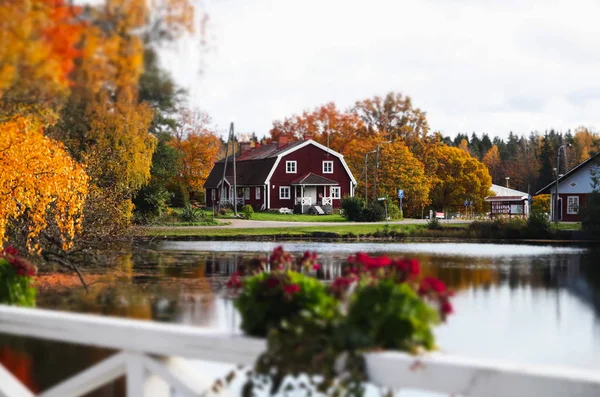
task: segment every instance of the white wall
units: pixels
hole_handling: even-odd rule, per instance
[[[559,184],[559,193],[562,194],[574,193],[583,194],[592,192],[591,181],[591,172],[593,168],[600,169],[598,165],[593,163],[589,163],[585,167],[574,174],[563,180]],[[552,190],[552,194],[556,193],[555,192],[555,186]],[[571,186],[572,183],[575,186]]]

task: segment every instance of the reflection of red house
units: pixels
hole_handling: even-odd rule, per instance
[[[587,198],[592,191],[592,172],[595,170],[600,173],[600,153],[598,153],[573,168],[565,174],[559,177],[558,182],[558,205],[556,197],[556,182],[554,181],[536,193],[539,194],[551,194],[551,219],[555,219],[556,214],[559,220],[574,222],[581,221],[580,212],[580,208],[585,205]]]
[[[342,155],[310,139],[288,143],[287,137],[281,136],[278,142],[253,148],[247,143],[242,143],[241,153],[236,156],[236,203],[251,204],[255,209],[293,208],[297,212],[307,212],[311,209],[318,211],[317,206],[327,212],[340,206],[341,198],[345,196],[353,196],[356,182]],[[233,202],[233,161],[229,158],[223,179],[224,159],[216,162],[204,185],[207,206],[230,204]]]

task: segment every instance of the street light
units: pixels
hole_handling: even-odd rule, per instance
[[[392,143],[392,141],[386,141],[377,145],[377,147],[375,151],[376,153],[376,161],[374,173],[374,200],[378,199],[377,198],[377,175],[379,159],[379,149],[381,145],[386,144]]]
[[[377,152],[374,149],[373,151],[367,152],[365,155],[364,174],[365,172],[365,201],[368,201],[368,156],[369,154]]]
[[[510,177],[505,177],[506,181],[506,188],[510,187],[508,185]]]
[[[560,169],[560,150],[564,148],[566,152],[566,147],[571,147],[570,143],[566,144],[564,144],[559,147],[557,151],[556,182],[556,196],[554,210],[554,218],[556,226],[557,226],[558,222],[558,215],[559,193],[559,184],[558,184]]]

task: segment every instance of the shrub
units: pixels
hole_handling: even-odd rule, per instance
[[[593,237],[600,238],[600,192],[595,191],[590,194],[586,203],[581,209],[582,223],[582,229],[588,233]]]
[[[172,194],[162,186],[156,185],[148,185],[140,190],[133,201],[135,206],[134,215],[134,222],[140,224],[147,224],[152,223],[162,216],[168,208],[168,204],[172,196]]]
[[[550,211],[550,207],[551,195],[549,194],[544,194],[542,195],[538,195],[533,197],[532,199],[531,212],[540,212],[548,214]]]
[[[10,247],[0,252],[0,304],[14,305],[31,307],[35,306],[35,301],[36,291],[33,285],[33,277],[36,271],[35,266],[19,256],[16,249]]]
[[[394,200],[389,200],[387,201],[388,209],[388,215],[390,219],[401,220],[403,219],[403,215],[402,212],[399,207]]]
[[[428,220],[427,223],[427,228],[431,230],[437,230],[442,229],[442,226],[438,218],[434,216],[434,217]]]
[[[341,206],[343,211],[343,215],[347,220],[352,221],[360,221],[362,218],[362,213],[364,209],[366,204],[365,200],[361,197],[356,196],[352,197],[348,196],[344,196],[342,200]]]
[[[545,237],[549,235],[551,230],[549,221],[547,213],[540,208],[531,211],[527,220],[526,229],[529,237]]]
[[[365,222],[377,222],[385,220],[385,207],[378,202],[371,202],[365,206],[360,217],[360,221]]]
[[[254,210],[252,206],[248,204],[245,204],[241,209],[241,211],[247,219],[251,219],[254,213]]]

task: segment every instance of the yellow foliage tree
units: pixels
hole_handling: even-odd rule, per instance
[[[6,241],[6,229],[11,219],[26,218],[28,222],[27,245],[30,250],[39,252],[41,248],[37,240],[41,232],[48,227],[48,217],[52,212],[62,239],[62,250],[68,250],[71,246],[75,234],[81,227],[83,206],[87,192],[88,178],[83,168],[72,159],[60,144],[44,136],[42,132],[42,125],[34,120],[23,117],[18,117],[11,121],[0,124],[0,204],[0,246]]]
[[[380,154],[380,163],[378,169],[378,191],[392,199],[396,198],[398,189],[404,190],[405,198],[405,213],[420,216],[424,207],[429,204],[429,191],[430,187],[424,171],[424,165],[412,154],[407,146],[401,141],[396,141],[391,144],[382,146]]]
[[[487,167],[491,176],[493,181],[499,182],[501,177],[501,172],[502,163],[501,159],[497,145],[493,145],[484,155],[482,161]]]
[[[461,149],[444,145],[439,145],[436,150],[437,162],[437,169],[435,173],[440,179],[439,183],[433,187],[431,194],[432,203],[436,210],[443,210],[449,207],[460,208],[463,204],[464,200],[472,200],[476,209],[481,210],[483,207],[484,199],[490,192],[492,182],[491,177],[486,166],[473,157],[468,153]]]

